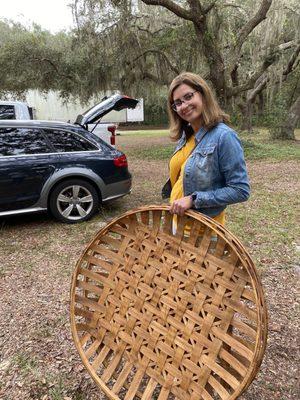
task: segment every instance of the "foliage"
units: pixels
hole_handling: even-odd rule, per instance
[[[19,94],[31,88],[35,88],[45,92],[51,89],[62,88],[62,81],[64,82],[65,90],[68,88],[68,82],[70,79],[70,67],[65,59],[66,48],[70,48],[70,40],[66,34],[61,33],[54,36],[37,26],[33,26],[33,30],[27,30],[19,24],[6,24],[0,21],[0,27],[1,35],[3,33],[0,49],[0,68],[2,72],[0,80],[0,88],[2,94],[9,92]]]
[[[1,41],[0,46],[0,95],[4,96],[13,93],[20,97],[29,89],[38,89],[43,92],[56,89],[64,99],[75,96],[84,103],[101,92],[124,91],[127,95],[145,98],[145,114],[150,125],[166,123],[165,101],[167,87],[172,79],[181,71],[188,70],[199,73],[209,80],[224,107],[232,116],[233,123],[239,123],[244,117],[251,118],[246,112],[250,104],[254,111],[254,122],[277,126],[283,117],[287,103],[285,99],[291,98],[295,85],[299,88],[299,60],[300,20],[296,0],[234,0],[230,2],[217,2],[205,0],[168,0],[73,0],[73,13],[77,28],[68,33],[62,32],[54,35],[35,25],[29,30],[19,24],[0,22]],[[264,104],[256,102],[260,92]]]
[[[147,96],[147,101],[145,104],[144,114],[146,125],[167,125],[168,123],[168,118],[166,110],[166,101],[165,97],[163,98],[157,94],[156,99]]]
[[[282,88],[282,82],[296,69],[299,52],[299,15],[296,11],[297,2],[284,0],[235,0],[229,3],[192,0],[187,1],[143,0],[138,1],[96,0],[82,0],[76,2],[76,6],[80,30],[84,33],[88,28],[91,14],[96,35],[105,32],[113,41],[103,42],[104,47],[113,45],[116,51],[110,54],[123,67],[118,78],[122,89],[144,97],[148,105],[146,114],[152,122],[165,123],[165,115],[153,98],[159,97],[174,76],[184,70],[191,70],[200,73],[210,81],[224,107],[232,114],[234,124],[244,118],[249,95],[252,103],[259,91],[267,89],[267,98],[272,98],[274,93]],[[102,21],[108,10],[110,22],[104,27]],[[126,35],[122,30],[126,21]],[[277,113],[278,119],[283,115]],[[261,84],[261,89],[256,88]]]

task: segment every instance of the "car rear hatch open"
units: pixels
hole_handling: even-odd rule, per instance
[[[138,103],[138,100],[124,95],[116,94],[105,99],[82,114],[78,115],[75,123],[85,127],[89,124],[95,123],[105,115],[113,110],[119,111],[125,108],[135,108]]]

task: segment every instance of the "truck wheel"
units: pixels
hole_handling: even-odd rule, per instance
[[[66,223],[76,223],[88,220],[93,216],[99,207],[99,197],[97,192],[93,186],[87,181],[79,179],[70,179],[60,183],[56,186],[51,194],[49,203],[50,209],[55,218]]]

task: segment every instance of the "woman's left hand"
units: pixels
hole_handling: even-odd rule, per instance
[[[174,201],[171,205],[170,212],[172,214],[176,214],[180,216],[183,216],[185,211],[191,208],[193,204],[193,201],[191,196],[186,196],[184,197]]]

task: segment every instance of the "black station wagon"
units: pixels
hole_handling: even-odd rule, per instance
[[[75,223],[89,219],[97,210],[101,202],[105,202],[128,194],[131,189],[131,176],[128,170],[126,156],[103,141],[95,135],[78,125],[56,122],[31,120],[25,121],[1,120],[0,125],[0,216],[48,210],[59,220],[69,223]]]

